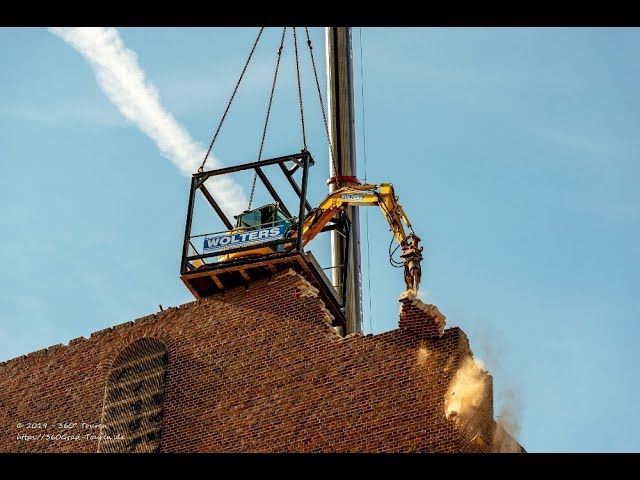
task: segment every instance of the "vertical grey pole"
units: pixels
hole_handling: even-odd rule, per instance
[[[330,176],[356,176],[356,152],[353,74],[351,27],[326,27],[328,106],[329,131],[335,157],[337,172],[330,160]],[[343,266],[347,264],[346,287],[346,298],[342,299],[345,306],[347,321],[347,333],[363,332],[362,309],[359,213],[357,207],[348,207],[347,214],[351,221],[351,238],[346,259],[344,254],[346,241],[337,231],[331,231],[332,265],[339,267],[332,269],[332,279],[337,291],[342,293]],[[335,183],[330,186],[330,191],[334,191],[337,187]]]

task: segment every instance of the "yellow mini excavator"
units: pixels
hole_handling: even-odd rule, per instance
[[[398,201],[391,184],[360,184],[342,187],[329,194],[320,204],[307,215],[303,222],[302,235],[302,246],[305,246],[322,231],[328,223],[349,206],[379,206],[402,250],[401,256],[404,267],[404,276],[407,289],[417,291],[421,276],[422,249],[419,245],[420,239],[413,230],[410,222]],[[236,227],[226,232],[227,238],[221,236],[207,239],[210,245],[232,245],[246,241],[256,241],[256,247],[251,249],[219,256],[218,263],[227,262],[241,258],[265,256],[282,250],[294,243],[274,246],[261,246],[276,235],[283,233],[282,237],[294,239],[298,236],[297,224],[291,221],[279,208],[277,202],[242,212],[237,218]],[[403,222],[411,232],[406,234]],[[193,266],[203,266],[202,261]]]
[[[306,194],[310,167],[315,163],[309,152],[304,149],[299,153],[196,173],[192,176],[180,274],[182,281],[198,300],[240,286],[249,287],[255,280],[273,276],[290,268],[304,276],[319,293],[333,317],[333,326],[343,327],[346,321],[346,302],[352,299],[346,278],[360,266],[349,264],[346,256],[343,264],[323,268],[308,249],[308,244],[322,232],[334,231],[345,240],[342,248],[349,249],[356,236],[352,231],[349,208],[375,206],[380,208],[397,244],[394,251],[389,246],[389,258],[392,265],[404,268],[404,278],[407,290],[417,291],[421,280],[421,263],[423,256],[420,240],[400,204],[392,184],[360,184],[356,177],[332,177],[327,183],[335,182],[339,185],[314,208],[308,201]],[[217,203],[218,192],[215,182],[206,183],[212,178],[253,170],[273,201],[256,208],[248,207],[231,221]],[[211,220],[214,212],[227,229],[213,233],[192,233],[195,217],[198,231]],[[276,189],[271,181],[279,171],[286,180]],[[295,197],[289,196],[288,205],[283,200],[284,188],[289,183]],[[332,282],[324,271],[335,268]],[[296,172],[300,173],[300,183],[293,177]],[[400,249],[400,259],[395,259],[394,254]],[[292,203],[296,196],[299,202]]]

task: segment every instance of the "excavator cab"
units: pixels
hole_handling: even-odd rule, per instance
[[[245,211],[236,217],[236,228],[263,228],[269,226],[281,225],[288,222],[290,225],[291,222],[279,207],[278,203],[273,203],[254,209]]]

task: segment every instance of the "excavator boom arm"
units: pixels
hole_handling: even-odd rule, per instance
[[[398,202],[391,184],[374,185],[370,184],[345,186],[329,194],[304,220],[303,231],[303,246],[313,239],[339,211],[343,210],[348,206],[379,206],[392,231],[394,236],[399,243],[403,251],[401,255],[405,269],[405,281],[408,289],[417,291],[421,275],[420,261],[422,260],[422,248],[418,246],[420,239],[414,233],[410,222],[404,211]],[[407,235],[405,225],[411,233]]]

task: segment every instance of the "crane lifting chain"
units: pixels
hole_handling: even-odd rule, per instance
[[[202,172],[225,120],[261,37],[265,27],[261,27],[243,67],[221,119],[215,131],[213,138],[197,171]],[[329,154],[334,170],[337,172],[337,168],[334,149],[330,137],[328,122],[312,45],[308,27],[305,27],[306,41],[312,66],[316,88],[323,120],[326,137],[329,147]],[[261,158],[263,151],[277,80],[286,33],[288,27],[284,26],[277,54],[277,58],[262,136],[258,154],[258,162]],[[303,104],[300,64],[296,27],[292,27],[296,69],[296,74],[303,146],[303,150],[307,150],[307,143]],[[257,172],[254,177],[250,194],[248,210],[253,202],[257,177]]]
[[[203,160],[197,172],[202,172],[209,155],[216,140],[233,101],[255,50],[262,34],[265,28],[261,26],[256,39],[245,63],[239,78],[235,86],[225,110]]]
[[[287,27],[284,27],[283,30],[279,47],[277,53],[277,58],[271,90],[266,115],[259,151],[258,156],[258,161],[262,160],[262,154],[266,136],[271,109],[274,96],[277,79],[286,33]],[[254,195],[257,179],[257,172],[255,172],[253,179],[247,210],[250,210],[253,202]]]

